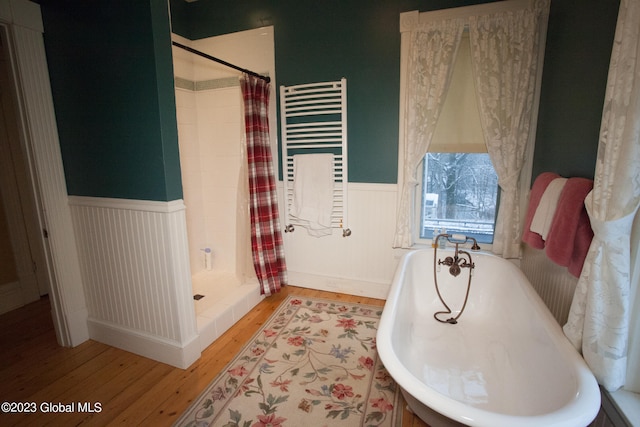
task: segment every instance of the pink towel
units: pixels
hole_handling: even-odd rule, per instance
[[[539,175],[534,182],[530,193],[528,210],[525,218],[522,241],[528,244],[535,249],[543,249],[545,246],[545,242],[539,234],[531,231],[530,229],[531,223],[542,196],[548,185],[555,179],[561,177],[557,174],[552,172],[544,172]]]
[[[585,198],[593,187],[593,181],[585,178],[569,178],[561,192],[557,207],[546,242],[545,250],[548,257],[557,264],[568,267],[570,273],[579,278],[593,235],[584,203]]]

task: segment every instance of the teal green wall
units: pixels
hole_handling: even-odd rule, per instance
[[[171,52],[169,16],[165,0],[140,1],[84,0],[49,1],[41,0],[45,32],[44,36],[68,191],[72,195],[167,201],[182,198]]]
[[[276,85],[285,85],[348,78],[349,181],[362,182],[396,183],[397,173],[400,39],[399,28],[399,13],[412,10],[425,11],[487,2],[458,0],[250,0],[240,1],[202,0],[186,4],[181,0],[171,0],[172,7],[178,12],[173,18],[173,31],[192,40],[268,25],[275,25]],[[604,90],[619,0],[551,0],[547,52],[545,63],[536,149],[534,160],[534,177],[547,169],[567,176],[593,177]]]
[[[584,1],[552,0],[551,6],[545,58],[533,174],[535,176],[544,171],[553,171],[567,177],[574,176],[593,178],[608,69],[619,5],[619,0],[588,0]]]
[[[172,73],[169,18],[165,0],[40,0],[45,30],[45,42],[69,195],[78,195],[167,201],[182,198]],[[423,11],[480,3],[484,1],[450,0],[280,0],[201,0],[192,3],[171,0],[173,31],[188,38],[196,39],[269,25],[275,26],[276,85],[285,85],[348,78],[350,182],[395,183],[397,175],[398,107],[400,46],[399,13],[417,9]],[[547,169],[568,176],[593,176],[604,90],[619,0],[552,0],[534,164],[534,176]]]

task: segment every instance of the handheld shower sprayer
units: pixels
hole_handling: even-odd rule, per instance
[[[456,249],[460,244],[465,244],[471,241],[473,243],[470,249],[473,251],[477,251],[481,249],[477,242],[477,241],[474,237],[470,237],[462,234],[448,234],[444,233],[440,234],[436,237],[436,244],[441,238],[445,238],[448,242],[456,245]]]
[[[471,251],[476,251],[481,250],[475,238],[459,234],[443,234],[438,235],[435,241],[434,250],[434,280],[437,293],[442,303],[447,310],[434,313],[434,317],[438,322],[455,324],[466,306],[471,283],[472,272],[475,266],[470,253],[464,250],[459,249],[459,245],[472,241]],[[461,272],[463,268],[469,268],[469,277],[463,305],[458,314],[445,320],[439,318],[440,314],[451,315],[452,311],[443,299],[439,289],[437,274],[440,265],[444,265],[449,267],[449,272],[453,277],[457,277]],[[454,256],[448,256],[443,260],[437,259],[438,243],[441,238],[445,238],[450,243],[455,244],[455,249]]]

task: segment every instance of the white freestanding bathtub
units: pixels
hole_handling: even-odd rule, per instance
[[[457,324],[438,323],[433,314],[444,309],[434,287],[434,250],[428,249],[409,252],[401,259],[384,308],[377,335],[377,347],[382,362],[401,388],[411,410],[432,427],[458,425],[497,427],[587,426],[597,415],[600,405],[600,392],[595,379],[581,357],[565,338],[560,327],[521,271],[509,261],[486,253],[471,253],[475,265],[467,304]],[[464,268],[455,279],[444,265],[437,277],[442,296],[455,316],[461,308],[467,286],[469,269]],[[454,254],[452,249],[437,250],[438,260]]]

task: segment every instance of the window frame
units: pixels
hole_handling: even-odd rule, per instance
[[[402,142],[405,138],[404,126],[407,95],[407,78],[410,32],[417,22],[423,23],[435,20],[470,17],[471,16],[491,13],[500,10],[517,10],[527,7],[533,0],[515,0],[511,1],[504,1],[424,12],[416,10],[400,14],[401,47],[400,52],[400,91],[399,125],[398,181],[398,188],[402,187],[404,180],[404,148]],[[524,219],[528,202],[528,195],[531,186],[536,134],[539,112],[540,95],[543,67],[539,66],[537,71],[534,101],[529,139],[524,156],[524,163],[520,173],[518,190],[522,195],[519,207],[521,223],[524,223]],[[412,173],[418,184],[412,194],[411,212],[412,236],[412,248],[429,247],[432,242],[419,238],[419,231],[416,226],[418,219],[421,197],[422,179],[419,175],[421,171],[420,167]],[[539,63],[543,63],[544,59],[546,31],[546,20],[541,31],[541,40],[539,46]],[[482,249],[491,250],[493,245],[485,244]],[[499,201],[502,190],[499,185],[498,196]],[[496,219],[500,213],[496,211]]]
[[[433,241],[429,238],[422,238],[421,236],[422,224],[424,220],[422,216],[422,200],[424,181],[423,177],[424,175],[424,169],[426,166],[423,159],[418,168],[420,172],[419,180],[413,196],[416,203],[414,203],[414,211],[412,219],[413,225],[412,233],[415,246],[430,246]],[[497,218],[498,209],[500,204],[500,194],[501,190],[498,184],[497,192],[496,213],[494,220],[494,233],[495,231],[495,226]],[[491,250],[493,246],[493,238],[491,243],[477,242],[481,245],[482,249]]]

